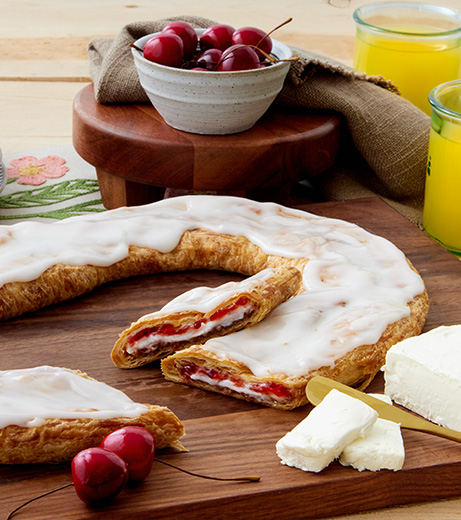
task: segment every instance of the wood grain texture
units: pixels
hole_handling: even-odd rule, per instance
[[[245,484],[207,481],[189,476],[158,464],[148,480],[138,487],[124,490],[114,503],[102,509],[89,509],[68,489],[29,505],[18,518],[41,520],[52,518],[73,519],[179,518],[184,519],[210,518],[227,520],[236,518],[300,520],[355,513],[382,507],[460,496],[461,452],[457,443],[418,432],[403,431],[407,458],[402,471],[360,472],[334,463],[320,474],[311,474],[281,465],[275,452],[275,442],[300,421],[310,410],[309,405],[291,412],[268,409],[222,396],[167,382],[162,377],[157,363],[131,371],[118,369],[110,361],[110,352],[119,333],[142,314],[159,308],[181,292],[199,285],[215,286],[226,281],[242,279],[239,274],[195,271],[139,277],[107,285],[73,301],[1,324],[2,369],[20,368],[48,364],[79,368],[94,377],[124,391],[136,401],[167,405],[184,421],[187,434],[183,441],[189,453],[159,452],[159,457],[192,471],[221,477],[254,474],[261,475],[261,482]],[[348,220],[391,240],[404,251],[423,276],[432,302],[425,330],[444,324],[460,323],[458,296],[461,290],[461,262],[377,198],[349,202],[317,204],[302,207],[318,214]],[[71,480],[69,464],[16,467],[0,467],[0,513],[4,515],[25,500]],[[382,392],[382,376],[377,376],[369,390]]]
[[[73,145],[81,156],[96,168],[104,205],[109,208],[158,200],[163,194],[162,188],[215,192],[230,194],[249,194],[264,200],[267,190],[288,189],[294,183],[325,171],[334,164],[339,144],[340,117],[333,113],[317,113],[273,107],[248,131],[228,136],[209,136],[181,132],[167,125],[151,104],[130,104],[104,105],[97,103],[91,85],[83,88],[77,95],[73,104]]]

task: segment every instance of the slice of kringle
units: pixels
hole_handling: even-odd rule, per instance
[[[113,349],[111,356],[114,364],[122,368],[135,368],[165,357],[177,351],[196,344],[201,344],[211,338],[225,335],[258,323],[268,315],[275,307],[295,294],[302,287],[302,277],[300,271],[294,267],[264,269],[255,275],[240,282],[230,282],[216,288],[198,287],[179,296],[170,302],[159,311],[143,316],[121,334]]]
[[[428,307],[426,297],[422,296],[409,303],[407,316],[393,321],[397,308],[383,304],[382,315],[374,315],[363,309],[357,309],[353,316],[347,316],[344,312],[345,302],[339,298],[333,302],[327,297],[306,291],[282,304],[258,324],[223,337],[210,339],[205,344],[189,347],[163,359],[160,367],[167,380],[187,385],[276,408],[288,410],[308,403],[305,390],[308,380],[317,375],[321,375],[360,389],[366,388],[384,364],[386,354],[390,347],[402,339],[420,334]]]
[[[54,463],[69,460],[83,449],[99,445],[103,438],[112,431],[127,425],[143,427],[152,432],[155,438],[157,448],[174,447],[183,450],[180,440],[184,433],[184,426],[174,413],[166,407],[134,402],[124,393],[81,372],[59,367],[40,366],[27,369],[0,371],[0,464]]]

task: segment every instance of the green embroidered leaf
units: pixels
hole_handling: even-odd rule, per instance
[[[62,220],[71,217],[91,213],[97,213],[106,211],[101,205],[103,204],[101,199],[94,200],[80,203],[64,208],[62,208],[45,212],[35,213],[29,213],[20,215],[16,214],[12,215],[2,215],[0,220],[14,220],[36,218],[38,217],[56,219]]]
[[[20,209],[45,206],[64,202],[73,198],[94,193],[99,191],[99,186],[97,180],[89,179],[74,179],[46,186],[0,196],[0,209]]]
[[[38,216],[46,218],[60,219],[61,220],[74,216],[91,213],[99,213],[107,210],[101,207],[102,201],[101,199],[96,199],[98,200],[89,201],[76,204],[68,207],[50,211],[38,214]]]

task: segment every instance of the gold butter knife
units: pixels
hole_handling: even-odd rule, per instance
[[[439,426],[426,420],[380,400],[343,384],[322,376],[315,376],[307,383],[306,392],[309,401],[317,406],[332,389],[336,389],[348,395],[356,398],[364,402],[372,408],[377,411],[380,417],[400,424],[402,428],[412,429],[432,434],[459,442],[461,442],[461,433],[444,427]]]

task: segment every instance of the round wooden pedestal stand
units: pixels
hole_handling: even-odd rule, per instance
[[[170,128],[151,104],[126,104],[104,105],[95,101],[92,84],[82,89],[75,98],[73,108],[73,141],[76,151],[96,169],[104,206],[109,209],[118,207],[144,204],[164,198],[166,189],[244,196],[260,201],[269,200],[283,202],[295,183],[325,171],[333,165],[338,150],[340,119],[336,114],[318,114],[272,107],[252,129],[242,133],[224,136],[207,136],[187,133]]]

